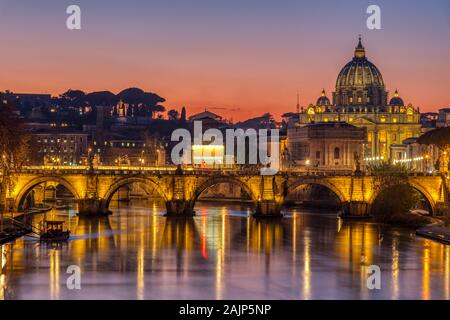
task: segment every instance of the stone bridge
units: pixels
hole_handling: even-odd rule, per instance
[[[166,169],[162,170],[137,168],[133,169],[127,169],[110,167],[106,168],[63,168],[53,167],[37,168],[29,167],[17,174],[13,185],[7,193],[7,204],[11,210],[21,210],[23,202],[30,191],[36,186],[46,182],[60,184],[72,192],[78,203],[79,215],[100,215],[110,213],[108,207],[114,193],[122,187],[134,183],[138,183],[145,188],[154,189],[165,203],[168,215],[181,216],[193,215],[195,203],[198,198],[207,188],[220,183],[230,183],[238,185],[250,196],[254,204],[254,216],[270,217],[281,215],[281,208],[287,195],[301,185],[316,184],[324,186],[334,192],[341,202],[343,215],[348,217],[369,215],[371,205],[377,196],[373,183],[373,177],[348,173],[339,175],[323,172],[282,172],[274,176],[260,176],[258,172],[250,173],[227,170],[190,170],[178,171],[174,169]],[[409,177],[409,184],[420,192],[428,202],[433,215],[440,215],[447,214],[448,204],[448,194],[447,179],[441,176],[415,175]]]

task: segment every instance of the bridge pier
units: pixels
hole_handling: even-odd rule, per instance
[[[359,201],[351,201],[343,204],[343,208],[341,217],[345,219],[346,218],[350,219],[353,218],[365,218],[370,216],[370,207],[368,203],[367,202]]]
[[[447,203],[437,203],[435,206],[434,210],[433,215],[443,217],[449,217],[450,219],[450,209],[448,205],[445,204]]]
[[[88,198],[84,199],[80,199],[77,201],[78,205],[78,216],[95,217],[109,215],[112,213],[111,211],[106,208],[105,207],[103,199],[95,198]]]
[[[252,215],[256,218],[279,218],[283,216],[281,213],[281,205],[275,201],[273,200],[261,200],[263,201],[258,201],[256,204],[256,210],[254,214]]]
[[[185,217],[194,216],[195,214],[193,207],[190,201],[184,200],[168,200],[170,201],[166,201],[166,216],[172,217]]]

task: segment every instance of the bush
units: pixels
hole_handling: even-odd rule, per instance
[[[372,206],[372,214],[378,218],[382,220],[389,219],[387,218],[396,214],[406,213],[420,201],[420,194],[414,188],[407,184],[400,184],[398,185],[394,185],[387,187],[381,191],[375,200]]]

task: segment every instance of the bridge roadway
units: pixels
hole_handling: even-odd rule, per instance
[[[134,183],[138,183],[145,188],[154,189],[165,202],[168,216],[186,216],[193,215],[195,202],[204,190],[220,183],[231,183],[239,186],[252,198],[254,205],[254,215],[262,217],[277,217],[281,215],[281,208],[287,195],[301,185],[316,184],[324,186],[336,194],[342,205],[343,217],[362,217],[370,214],[370,208],[377,195],[373,177],[366,175],[356,175],[351,172],[301,171],[280,172],[273,176],[261,176],[258,170],[202,170],[186,169],[181,171],[174,168],[124,167],[99,167],[89,168],[84,166],[72,167],[34,166],[36,167],[26,167],[16,174],[12,185],[7,192],[7,205],[10,210],[20,211],[26,197],[33,188],[45,182],[51,182],[62,185],[72,192],[78,203],[79,215],[102,215],[110,213],[108,207],[114,193],[123,186]],[[440,175],[417,175],[409,176],[409,184],[421,193],[429,203],[433,215],[447,214],[449,209],[447,178]]]

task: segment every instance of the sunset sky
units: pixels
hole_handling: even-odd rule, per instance
[[[109,90],[115,93],[127,87],[138,87],[158,94],[167,100],[164,105],[168,109],[186,106],[189,114],[208,109],[228,119],[239,120],[269,112],[277,117],[286,112],[295,111],[296,91],[300,91],[301,104],[306,105],[316,100],[324,87],[330,99],[339,70],[352,58],[358,35],[362,35],[368,58],[380,69],[388,90],[393,93],[397,87],[406,104],[412,103],[423,111],[434,111],[443,107],[450,107],[450,1],[365,0],[317,0],[313,1],[287,0],[172,0],[128,1],[0,0],[0,29],[1,51],[0,91],[8,90],[24,93],[49,93],[57,95],[70,88],[89,91]],[[78,31],[66,29],[66,7],[72,4],[80,5],[82,13],[82,29]],[[371,3],[381,6],[382,30],[367,30],[366,25],[366,9]]]

